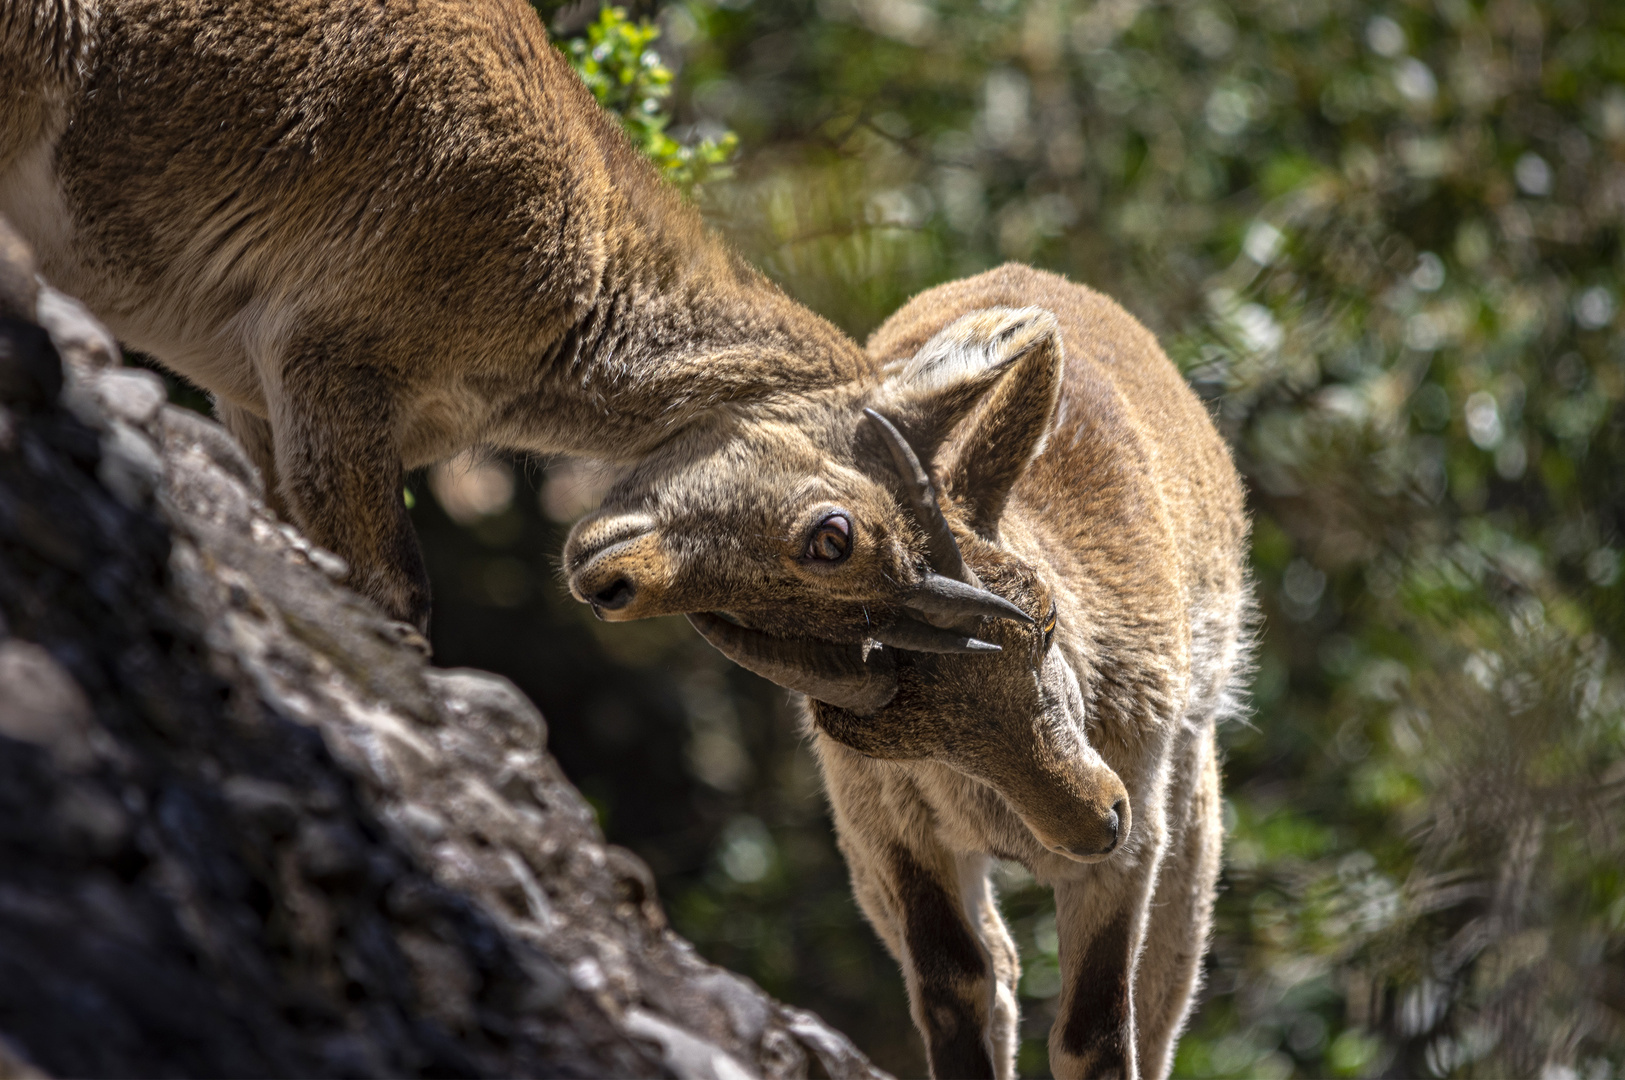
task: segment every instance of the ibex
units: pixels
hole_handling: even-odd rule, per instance
[[[551,46],[535,10],[517,0],[0,0],[0,209],[34,246],[42,273],[84,302],[122,339],[210,391],[218,414],[254,457],[280,510],[351,565],[351,582],[397,618],[423,626],[430,602],[421,559],[401,498],[402,472],[474,445],[632,461],[706,415],[772,409],[775,398],[851,380],[864,362],[859,345],[787,297],[704,230],[697,213],[660,179]]]
[[[1221,826],[1214,726],[1237,707],[1248,668],[1250,589],[1245,569],[1247,526],[1238,476],[1206,413],[1146,330],[1107,298],[1050,274],[1012,266],[920,295],[875,333],[864,377],[763,414],[685,433],[623,479],[566,544],[566,565],[578,598],[618,597],[611,619],[684,611],[709,642],[742,665],[808,697],[808,722],[859,903],[901,966],[935,1077],[1012,1076],[1017,1035],[1017,953],[997,909],[988,878],[992,858],[1016,860],[1055,890],[1063,986],[1049,1057],[1057,1076],[1165,1076],[1200,975],[1219,865]]]

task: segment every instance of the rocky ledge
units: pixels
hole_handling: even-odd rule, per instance
[[[120,365],[116,342],[73,300],[39,283],[23,246],[0,220],[0,1075],[497,1075],[737,1077],[882,1077],[842,1034],[701,958],[668,928],[647,867],[603,840],[589,808],[546,751],[544,719],[509,682],[487,673],[433,668],[375,607],[341,585],[346,567],[266,510],[260,477],[222,427],[168,403],[160,379]]]

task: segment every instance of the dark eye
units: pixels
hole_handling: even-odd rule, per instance
[[[1053,604],[1041,627],[1046,648],[1052,640],[1058,621],[1058,608]]]
[[[843,512],[832,512],[820,520],[811,533],[805,551],[806,558],[817,561],[838,562],[846,558],[850,551],[852,531],[850,519]]]

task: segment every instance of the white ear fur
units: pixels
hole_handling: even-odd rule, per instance
[[[969,512],[970,525],[985,536],[994,537],[1009,494],[1046,442],[1058,407],[1064,357],[1057,319],[1045,310],[1029,308],[989,311],[953,324],[960,354],[978,352],[988,359],[983,370],[992,374],[991,379],[962,383],[965,387],[984,383],[977,396],[977,405],[960,428],[952,460],[946,463],[945,487]]]
[[[966,382],[991,382],[1000,370],[1048,335],[1059,333],[1054,315],[1041,308],[987,308],[964,316],[940,331],[910,358],[887,370],[887,386],[893,393],[911,396],[928,396]]]

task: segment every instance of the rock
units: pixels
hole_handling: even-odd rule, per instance
[[[249,459],[217,424],[163,404],[156,379],[117,367],[117,345],[78,303],[45,286],[35,296],[35,323],[0,320],[0,348],[63,359],[62,406],[38,379],[0,415],[0,1075],[525,1075],[726,1077],[881,1076],[839,1032],[703,961],[667,927],[647,866],[604,842],[590,809],[547,752],[543,717],[509,682],[481,672],[435,670],[371,603],[342,587],[343,564],[273,517]],[[18,304],[32,278],[0,227],[0,303]]]
[[[632,1009],[626,1014],[627,1029],[660,1045],[664,1064],[681,1080],[751,1080],[752,1072],[713,1044],[699,1039],[671,1023],[641,1009]]]
[[[33,744],[49,751],[56,767],[67,772],[82,771],[94,762],[96,755],[92,741],[92,714],[88,700],[78,686],[45,649],[24,641],[10,639],[0,641],[0,736]]]
[[[122,363],[122,353],[115,339],[79,301],[48,286],[39,287],[35,308],[35,319],[50,335],[64,362],[85,370],[116,367]]]
[[[97,475],[102,484],[126,507],[136,509],[146,505],[162,481],[163,462],[153,441],[128,423],[115,419],[108,422],[102,441],[101,463]]]
[[[13,409],[31,410],[51,405],[56,401],[62,386],[62,372],[55,348],[48,334],[36,324],[8,316],[0,316],[0,402]]]
[[[139,427],[150,428],[167,402],[167,392],[162,381],[151,372],[135,369],[112,369],[102,374],[94,383],[99,404],[108,416]]]

